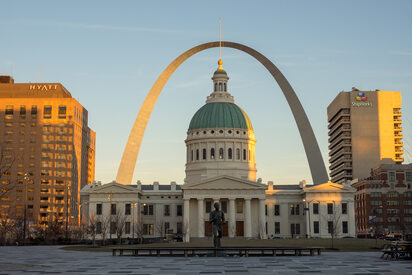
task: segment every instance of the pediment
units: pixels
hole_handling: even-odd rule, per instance
[[[220,176],[208,179],[207,179],[198,183],[194,183],[186,184],[182,185],[182,189],[190,190],[194,189],[199,190],[209,189],[236,190],[262,190],[266,189],[266,185],[261,184],[247,180],[241,179],[235,177],[227,176]]]
[[[115,182],[111,182],[111,183],[101,185],[87,190],[87,193],[134,193],[139,193],[139,191],[137,188],[128,186],[127,185],[123,185]]]
[[[309,187],[303,189],[304,192],[354,192],[357,190],[352,187],[347,185],[346,185],[334,183],[330,181],[327,182],[322,184],[320,184]]]

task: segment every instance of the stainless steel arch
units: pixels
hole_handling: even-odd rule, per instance
[[[328,176],[318,144],[310,123],[304,110],[295,92],[287,80],[275,65],[267,58],[255,50],[239,43],[222,41],[220,46],[237,49],[249,54],[259,61],[271,74],[275,79],[283,92],[290,107],[296,122],[305,150],[314,184],[324,183],[328,181]],[[117,174],[116,181],[122,184],[131,184],[138,154],[147,124],[155,104],[165,84],[177,68],[186,60],[193,55],[199,52],[210,48],[219,47],[219,41],[201,44],[188,50],[175,59],[162,73],[158,78],[147,95],[137,116],[127,142]]]

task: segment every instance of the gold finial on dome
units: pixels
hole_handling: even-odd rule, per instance
[[[219,64],[218,70],[224,70],[222,66],[223,62],[220,58],[218,61],[218,66]]]

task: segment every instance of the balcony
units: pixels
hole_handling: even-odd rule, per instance
[[[396,123],[402,123],[402,119],[398,118],[394,118],[393,121]]]
[[[339,134],[331,136],[328,140],[328,141],[330,144],[334,143],[334,141],[347,137],[351,137],[351,133],[350,130],[345,130],[343,131],[339,131]]]
[[[333,131],[341,125],[344,124],[350,124],[350,116],[346,117],[348,118],[342,118],[334,122],[329,124],[328,126],[329,132],[332,132]]]
[[[350,137],[343,137],[343,138],[336,141],[328,146],[328,147],[331,152],[331,154],[334,149],[340,148],[344,146],[351,146],[351,142]]]

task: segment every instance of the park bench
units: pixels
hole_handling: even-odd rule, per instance
[[[317,255],[321,255],[322,247],[225,247],[221,248],[203,247],[115,247],[117,248],[112,248],[113,256],[167,256],[182,256],[186,257],[193,256],[234,256],[234,255],[247,257],[252,256],[302,256],[306,255],[313,256],[317,253]]]
[[[386,244],[383,246],[381,258],[394,260],[403,259],[412,259],[412,242],[402,241],[397,241],[390,244]]]

